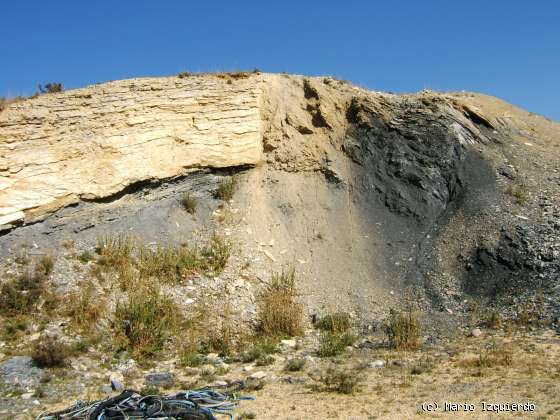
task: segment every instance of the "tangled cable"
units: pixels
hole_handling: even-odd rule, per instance
[[[118,420],[123,419],[194,420],[216,420],[215,415],[224,415],[234,420],[233,412],[240,400],[251,400],[255,397],[245,396],[239,396],[229,392],[223,393],[207,388],[196,390],[186,391],[165,395],[145,395],[133,390],[126,390],[117,396],[89,403],[78,401],[73,406],[61,411],[38,415],[37,420]]]

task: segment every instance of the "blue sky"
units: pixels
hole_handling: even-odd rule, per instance
[[[93,83],[130,77],[171,75],[181,71],[220,71],[258,68],[263,71],[318,75],[332,75],[372,89],[399,92],[410,92],[424,89],[477,91],[497,96],[524,108],[560,121],[560,2],[552,1],[451,0],[383,1],[210,1],[165,0],[153,1],[29,1],[3,1],[0,11],[3,38],[0,44],[0,97],[34,93],[38,83],[61,82],[69,89]]]

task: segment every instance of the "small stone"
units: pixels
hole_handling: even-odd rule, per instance
[[[222,360],[217,353],[210,353],[206,355],[206,359],[208,363],[215,364],[221,363],[222,361]]]
[[[476,328],[471,331],[470,336],[475,337],[480,337],[482,335],[482,331],[478,328]]]
[[[250,375],[250,378],[253,379],[259,379],[257,380],[264,379],[267,375],[267,373],[263,371],[258,371]]]
[[[111,387],[113,391],[120,391],[124,390],[124,386],[122,382],[117,379],[111,379]]]
[[[29,393],[25,393],[21,395],[21,399],[26,400],[32,399],[30,398],[32,397],[34,393],[32,392],[27,392]]]
[[[107,394],[111,394],[112,392],[112,387],[109,385],[103,385],[100,387],[100,391],[103,393]]]
[[[297,344],[296,340],[290,339],[284,339],[286,340],[281,340],[281,342],[280,344],[283,349],[294,349],[297,345]]]
[[[244,366],[243,369],[244,372],[249,372],[253,370],[254,368],[254,366],[250,365],[246,365],[248,366]]]
[[[147,386],[152,386],[160,388],[169,388],[173,386],[175,382],[174,377],[171,373],[167,372],[155,372],[145,375],[145,382]]]
[[[228,385],[227,381],[219,380],[213,383],[215,384],[212,386],[220,387],[224,387]]]
[[[383,368],[385,365],[385,361],[380,359],[376,359],[378,360],[375,360],[370,363],[370,367],[375,368]]]

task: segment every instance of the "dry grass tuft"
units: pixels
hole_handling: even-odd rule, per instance
[[[235,176],[233,176],[228,179],[224,180],[219,184],[215,194],[216,198],[226,201],[230,201],[233,197],[237,186],[237,180]]]
[[[320,375],[319,379],[325,386],[327,390],[334,391],[344,394],[354,394],[359,390],[359,386],[364,380],[364,367],[358,366],[350,369],[337,366],[332,366]]]
[[[70,350],[68,346],[62,343],[56,337],[45,336],[37,341],[33,347],[31,356],[35,364],[39,367],[44,368],[65,366],[66,360],[70,354]]]
[[[303,331],[303,307],[298,298],[298,294],[295,283],[295,271],[293,268],[287,271],[283,270],[281,274],[273,274],[271,281],[261,293],[258,297],[257,308],[257,315],[263,334],[271,336],[294,336],[301,335]]]
[[[114,235],[106,235],[99,238],[98,239],[97,251],[103,259],[99,263],[104,264],[109,266],[118,268],[131,263],[132,253],[134,246],[134,242],[132,238],[125,234],[118,234]]]
[[[180,199],[180,203],[185,210],[189,213],[194,215],[196,211],[196,209],[198,202],[195,197],[194,197],[189,193],[187,192],[182,195]]]
[[[104,315],[106,308],[104,300],[96,297],[94,285],[89,281],[81,290],[73,295],[68,301],[68,305],[66,311],[66,315],[70,317],[73,324],[77,326],[80,329],[90,332],[95,323]]]
[[[34,270],[29,269],[19,276],[2,284],[0,291],[0,313],[5,316],[10,316],[26,314],[32,311],[32,310],[44,293],[47,278],[44,270],[35,268]]]
[[[117,304],[115,311],[113,324],[116,331],[118,340],[122,347],[132,351],[135,356],[140,357],[152,356],[162,350],[165,343],[175,330],[181,319],[177,306],[167,297],[162,295],[158,288],[150,285],[137,285],[136,290],[131,290],[126,300]]]
[[[391,310],[389,319],[385,328],[386,333],[388,337],[390,346],[398,350],[417,350],[420,346],[420,326],[416,316],[410,308],[407,312],[402,312]]]

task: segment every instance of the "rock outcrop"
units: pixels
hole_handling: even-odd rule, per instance
[[[93,200],[110,196],[136,183],[175,177],[196,168],[207,167],[224,167],[257,163],[262,159],[260,106],[261,88],[259,78],[246,77],[234,79],[210,76],[182,78],[141,78],[107,83],[55,94],[48,94],[11,105],[0,113],[0,226],[32,222],[55,210],[81,200]]]

